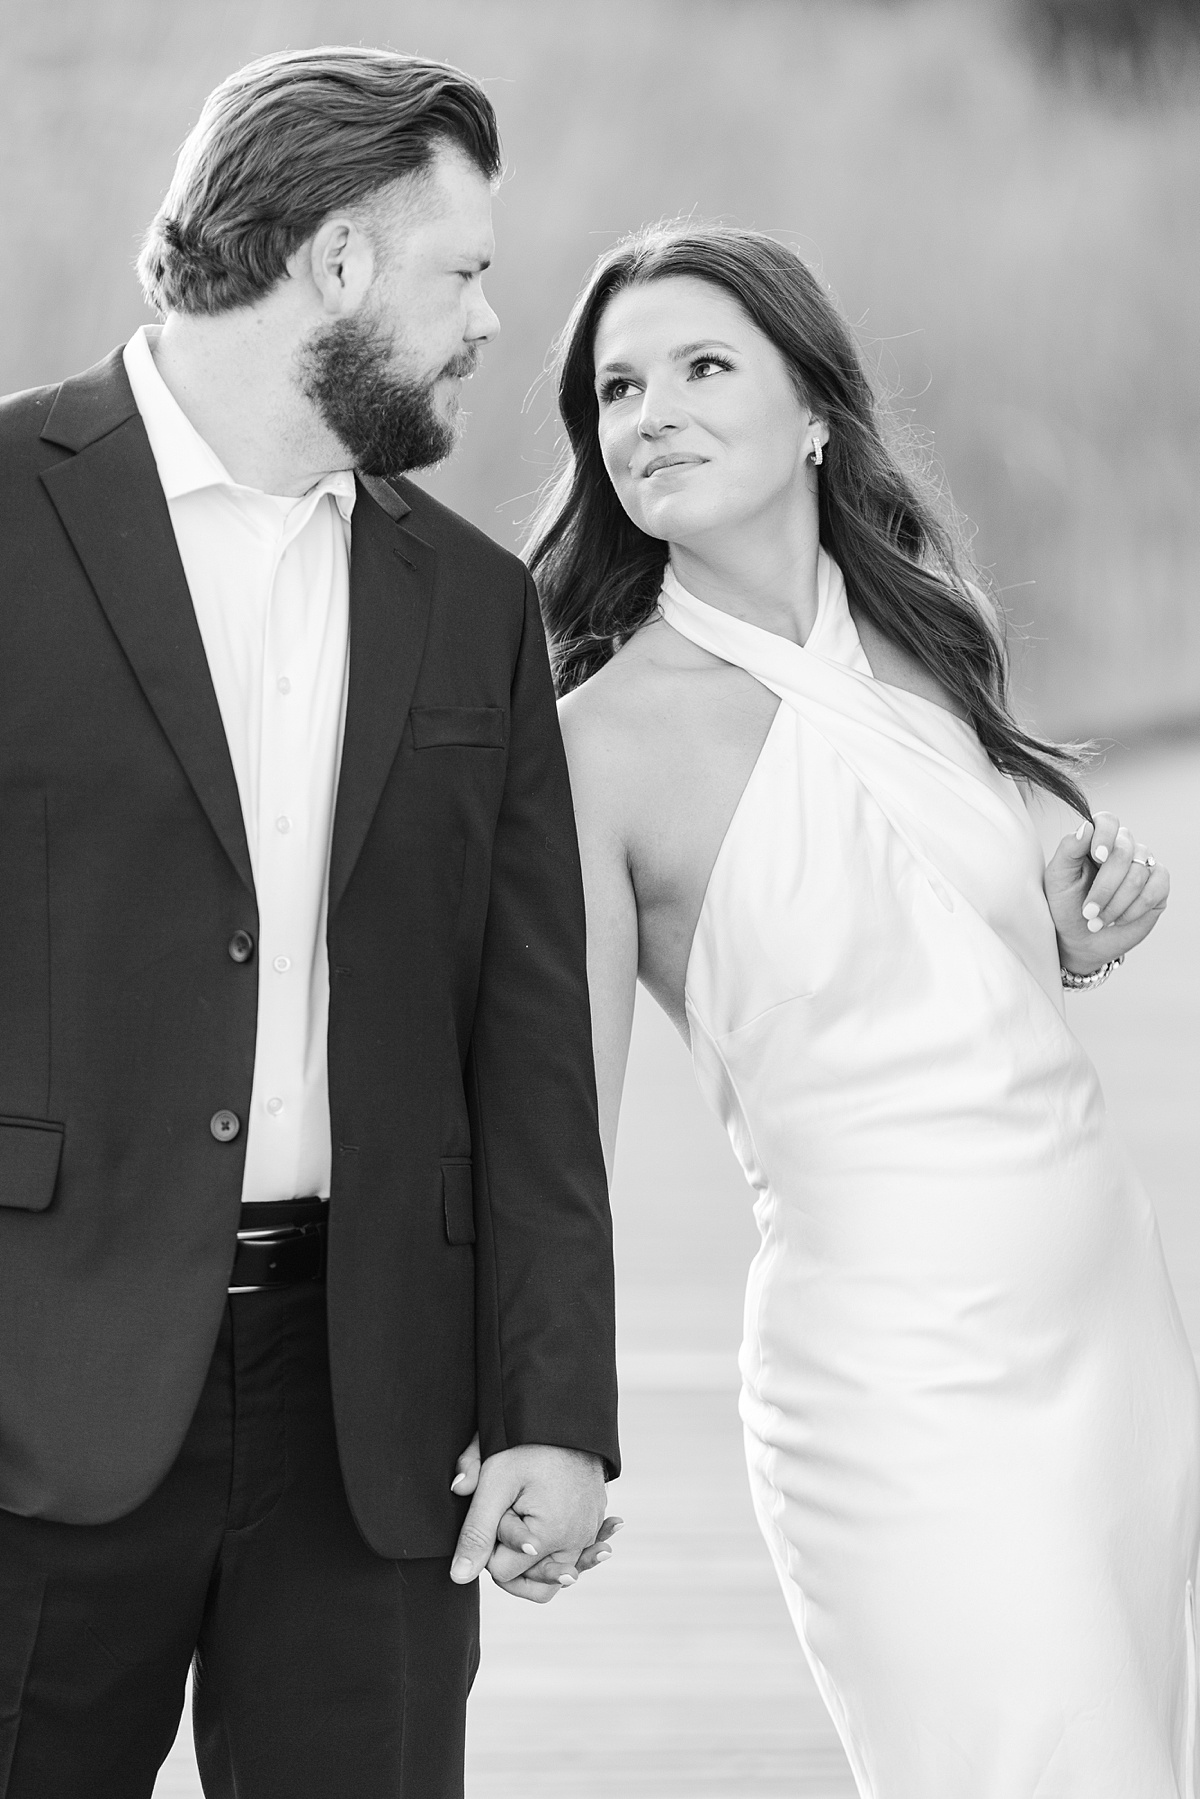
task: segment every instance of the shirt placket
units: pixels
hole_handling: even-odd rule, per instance
[[[255,1087],[259,1129],[275,1180],[286,1174],[289,1191],[277,1196],[290,1197],[300,1157],[309,976],[305,948],[313,932],[308,917],[312,848],[311,744],[306,724],[314,675],[307,649],[306,595],[298,567],[297,540],[311,518],[312,506],[303,502],[281,520],[268,601],[262,676],[259,860],[260,936],[261,950],[259,1036]]]

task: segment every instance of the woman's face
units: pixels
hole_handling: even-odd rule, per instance
[[[828,435],[802,402],[783,356],[726,291],[695,277],[669,277],[619,291],[602,314],[594,345],[599,441],[605,466],[620,501],[635,525],[652,537],[679,544],[746,525],[795,506],[815,506],[815,478],[810,488],[804,465],[815,435],[823,442]]]

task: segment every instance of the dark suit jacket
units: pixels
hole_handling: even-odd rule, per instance
[[[218,1142],[209,1123],[220,1108],[247,1119],[255,1048],[257,965],[228,953],[234,932],[258,933],[256,903],[235,778],[165,499],[118,352],[84,376],[0,404],[0,1507],[80,1524],[127,1514],[155,1488],[180,1448],[214,1345],[234,1251],[246,1134]],[[597,1131],[585,973],[583,904],[569,789],[535,594],[522,565],[410,483],[360,485],[352,524],[349,703],[333,840],[328,935],[331,980],[329,1056],[333,1157],[328,1284],[332,1376],[341,1460],[353,1512],[368,1543],[388,1557],[446,1554],[463,1509],[447,1491],[455,1458],[478,1423],[484,1454],[528,1442],[580,1447],[617,1466],[610,1219]]]

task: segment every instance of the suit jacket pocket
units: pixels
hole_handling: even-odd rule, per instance
[[[50,1206],[56,1184],[64,1131],[60,1123],[21,1118],[0,1117],[0,1206],[32,1211],[43,1211]]]
[[[507,714],[499,707],[447,707],[413,707],[410,713],[413,743],[416,749],[452,746],[486,748],[504,748],[507,741]]]
[[[444,1160],[442,1164],[443,1199],[447,1240],[454,1245],[471,1244],[475,1243],[475,1228],[472,1183],[472,1166],[470,1160]]]

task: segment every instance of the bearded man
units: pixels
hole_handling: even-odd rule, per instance
[[[437,1799],[462,1793],[464,1706],[478,1656],[477,1577],[485,1564],[513,1592],[544,1599],[595,1557],[607,1476],[617,1472],[610,1224],[595,1114],[581,892],[570,797],[535,594],[522,565],[402,477],[453,448],[460,386],[498,326],[480,285],[493,250],[489,201],[501,158],[492,106],[475,83],[450,67],[376,51],[332,49],[264,58],[221,84],[188,141],[139,263],[146,295],[164,317],[91,371],[0,406],[5,574],[0,609],[0,1786],[5,1799],[142,1799],[169,1749],[194,1661],[197,1755],[209,1799]],[[485,1466],[470,1510],[451,1490],[456,1459],[477,1429]]]

